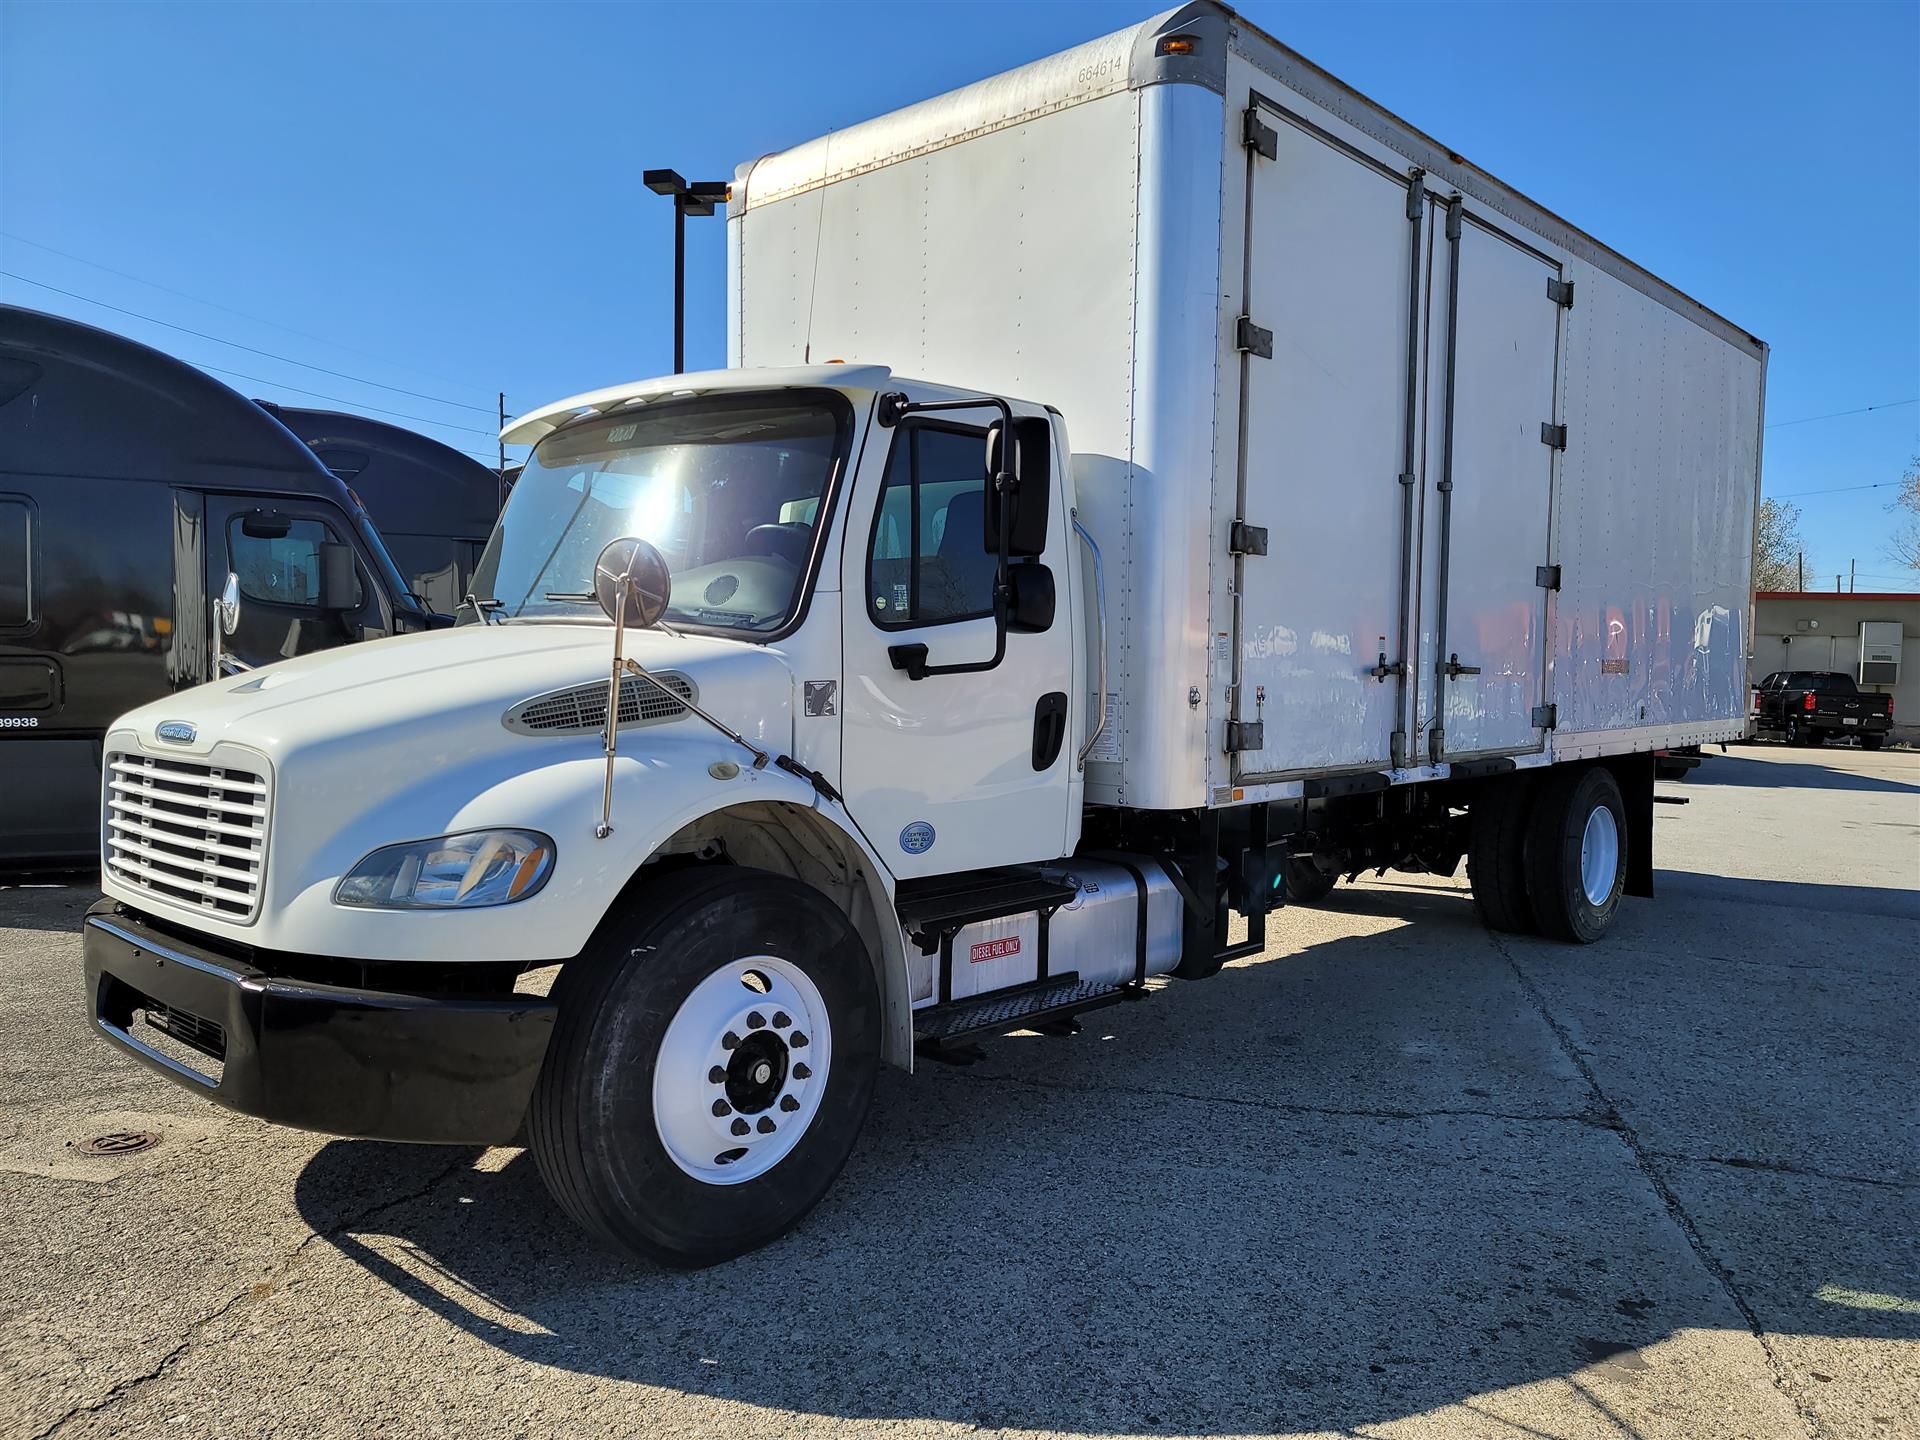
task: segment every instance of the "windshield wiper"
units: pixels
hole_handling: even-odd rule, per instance
[[[472,606],[482,625],[490,625],[500,623],[492,618],[492,611],[504,608],[505,602],[496,598],[486,599],[477,598],[473,593],[468,592],[461,601],[462,606]]]

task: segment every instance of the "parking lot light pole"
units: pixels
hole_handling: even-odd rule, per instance
[[[674,305],[674,352],[673,373],[684,373],[685,255],[685,220],[688,215],[709,216],[715,213],[716,205],[728,199],[729,186],[724,182],[689,182],[673,169],[648,169],[643,174],[644,184],[655,193],[673,197],[675,213]]]

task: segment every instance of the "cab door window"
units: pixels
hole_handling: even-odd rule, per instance
[[[991,616],[997,557],[986,545],[986,438],[981,430],[913,421],[899,427],[886,470],[870,543],[867,573],[868,610],[876,624],[885,629],[920,627]]]
[[[229,523],[228,548],[231,568],[238,577],[242,599],[297,608],[318,609],[321,597],[321,545],[338,541],[326,524],[313,518],[250,514],[234,516]],[[358,608],[362,598],[357,575],[352,608]]]

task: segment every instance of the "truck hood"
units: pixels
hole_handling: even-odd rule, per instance
[[[309,745],[336,745],[348,739],[420,749],[422,762],[510,743],[539,743],[508,732],[500,722],[509,705],[544,692],[606,679],[612,655],[612,628],[600,625],[518,622],[499,625],[471,625],[365,642],[285,660],[167,697],[124,715],[111,729],[135,734],[150,751],[187,755],[204,753],[222,741],[243,744],[278,760]],[[791,745],[791,673],[781,655],[745,642],[629,630],[625,653],[650,670],[673,670],[693,680],[702,707],[767,747]],[[194,728],[192,740],[159,739],[157,726],[180,721]]]

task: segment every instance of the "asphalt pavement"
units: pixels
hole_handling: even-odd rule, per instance
[[[95,894],[83,884],[0,890],[0,1437],[211,1436],[1353,1435],[1427,1437],[1917,1437],[1920,1423],[1920,754],[1752,746],[1713,756],[1656,811],[1658,898],[1626,901],[1615,934],[1592,948],[1489,935],[1475,923],[1463,880],[1390,874],[1276,918],[1267,954],[1089,1019],[1077,1038],[1007,1037],[978,1066],[885,1075],[859,1149],[833,1193],[792,1237],[704,1273],[669,1273],[597,1253],[548,1201],[527,1155],[341,1141],[265,1127],[195,1100],[85,1033],[76,926]],[[89,1138],[139,1130],[160,1138],[143,1153],[90,1156]]]

